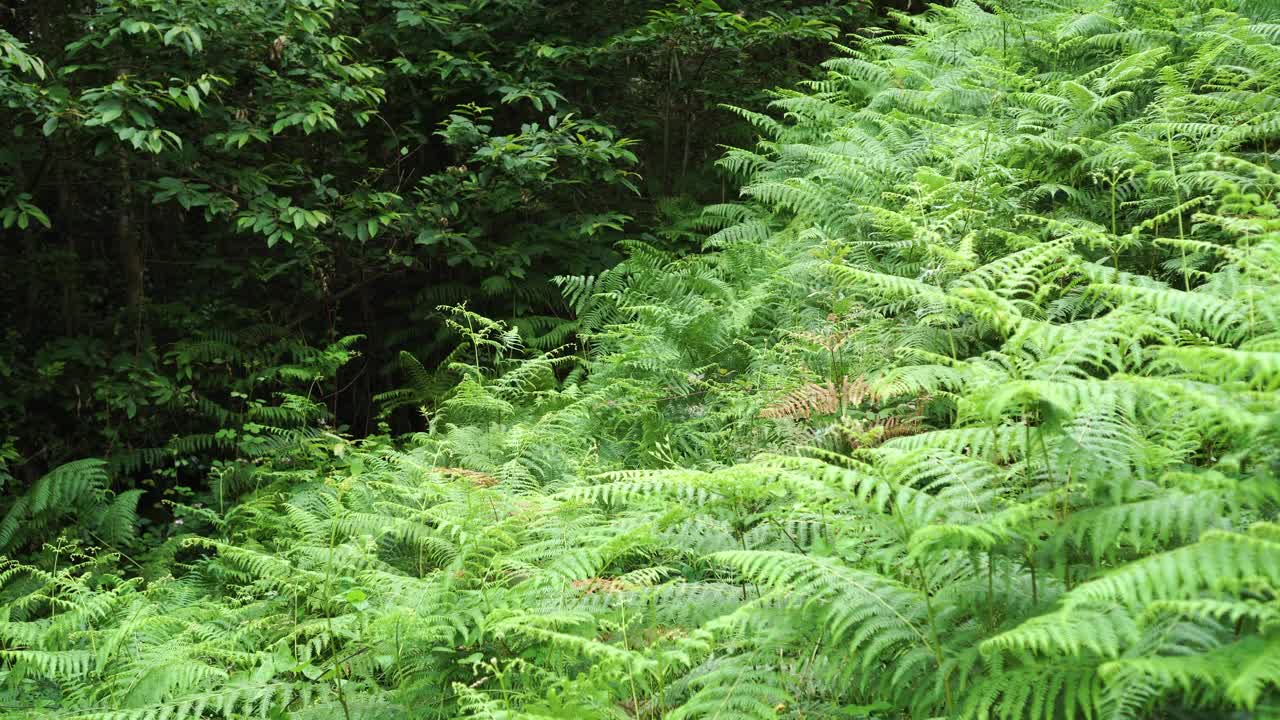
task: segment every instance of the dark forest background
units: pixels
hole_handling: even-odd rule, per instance
[[[235,449],[266,415],[280,422],[279,392],[321,400],[338,429],[360,436],[384,423],[395,432],[413,429],[422,421],[406,401],[406,374],[437,366],[456,341],[439,308],[464,303],[484,315],[515,321],[530,344],[551,348],[570,339],[575,328],[554,283],[557,276],[591,274],[618,261],[618,242],[631,236],[675,251],[693,250],[698,207],[736,195],[730,177],[713,165],[726,144],[750,146],[756,139],[750,122],[719,104],[762,110],[773,89],[803,81],[843,38],[885,9],[850,2],[701,0],[592,2],[389,0],[347,3],[330,0],[109,0],[102,2],[10,1],[0,9],[0,308],[4,313],[0,360],[0,472],[30,481],[71,457],[106,456],[120,474],[200,478],[202,459]]]

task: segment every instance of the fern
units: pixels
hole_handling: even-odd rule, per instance
[[[190,525],[136,558],[137,492],[114,493],[102,462],[69,464],[40,480],[0,520],[0,549],[27,558],[0,564],[0,681],[73,717],[728,717],[1155,718],[1269,716],[1280,703],[1280,528],[1276,527],[1280,369],[1280,236],[1274,194],[1277,34],[1264,3],[1085,0],[982,4],[964,1],[899,18],[902,32],[865,37],[803,89],[777,92],[770,115],[734,110],[767,137],[754,150],[730,149],[721,165],[744,182],[741,201],[713,206],[672,236],[707,230],[703,252],[680,256],[651,242],[625,242],[626,260],[609,271],[558,280],[571,320],[494,321],[460,305],[440,309],[459,343],[437,371],[404,354],[397,362],[409,385],[382,398],[386,407],[425,407],[426,429],[410,437],[350,439],[319,425],[324,411],[298,394],[226,415],[229,423],[268,422],[234,443],[193,431],[164,450],[188,455],[236,452],[249,460],[218,466],[218,508],[177,504]],[[282,352],[295,360],[271,372],[281,386],[340,361],[350,347],[258,353],[211,335],[183,349],[194,360],[260,367]]]

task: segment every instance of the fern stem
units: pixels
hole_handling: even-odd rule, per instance
[[[1033,549],[1029,546],[1027,550],[1027,559],[1030,575],[1032,595],[1033,605],[1039,605],[1037,578],[1037,569]]]
[[[1182,271],[1184,283],[1183,291],[1189,291],[1189,271],[1187,265],[1187,259],[1185,241],[1185,233],[1182,215],[1182,200],[1172,139],[1172,127],[1166,127],[1167,148],[1174,189],[1176,206],[1178,207],[1177,218],[1180,244]]]
[[[635,679],[635,670],[634,665],[628,662],[628,680],[631,692],[631,697],[633,706],[638,714],[641,706]],[[623,647],[629,651],[631,650],[628,636],[628,623],[625,604],[621,609],[622,618],[621,624]]]
[[[942,675],[947,713],[948,718],[954,716],[953,709],[953,695],[949,675],[944,666],[945,662],[931,596],[928,580],[921,561],[917,557],[916,566],[921,582],[921,588],[924,598],[927,616],[930,628],[932,649],[939,671]]]
[[[994,631],[996,627],[995,614],[994,581],[994,558],[992,553],[987,552],[987,605],[988,625],[990,630]]]
[[[1117,218],[1117,188],[1118,176],[1113,173],[1110,184],[1111,237],[1110,242],[1112,249],[1112,257],[1113,267],[1118,273],[1120,270],[1119,250],[1117,240],[1118,233]]]
[[[329,544],[325,566],[324,595],[326,603],[332,594],[333,551],[336,545],[337,525],[338,525],[336,517],[331,517]],[[342,671],[340,662],[336,662],[334,668],[334,677],[339,703],[343,710],[345,720],[351,720],[350,708],[346,699],[342,682]],[[330,611],[325,613],[326,628],[332,643],[334,636],[332,618],[333,613]],[[339,486],[336,490],[340,508],[341,496],[341,489]]]

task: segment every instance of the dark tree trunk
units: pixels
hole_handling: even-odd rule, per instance
[[[81,263],[79,256],[74,224],[72,220],[72,206],[71,191],[66,173],[66,159],[62,158],[55,161],[55,177],[57,197],[57,223],[54,229],[59,233],[68,254],[66,262],[60,263],[59,274],[62,287],[62,296],[64,329],[68,336],[76,336],[79,330],[80,312],[79,278]]]
[[[142,316],[144,296],[144,267],[143,250],[133,216],[134,197],[131,172],[127,152],[121,148],[118,152],[120,187],[117,206],[117,250],[125,281],[125,316],[136,345],[140,348],[142,340]]]

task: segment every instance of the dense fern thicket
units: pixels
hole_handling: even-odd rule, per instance
[[[405,360],[411,386],[384,399],[424,407],[430,429],[411,437],[350,440],[315,424],[273,428],[253,457],[217,468],[215,504],[176,504],[177,523],[145,548],[131,540],[129,502],[94,462],[65,466],[43,480],[0,522],[0,548],[43,548],[0,567],[0,704],[17,716],[166,720],[205,717],[447,718],[1266,718],[1280,715],[1280,451],[1280,170],[1280,14],[1272,3],[1243,0],[1076,0],[979,4],[965,1],[902,21],[912,32],[861,39],[807,88],[779,93],[771,116],[744,113],[764,138],[754,149],[729,149],[721,164],[744,179],[744,201],[707,208],[705,252],[681,258],[636,241],[622,264],[597,276],[560,279],[577,317],[573,347],[530,351],[513,328],[455,307],[450,321],[465,340],[437,373]]]

